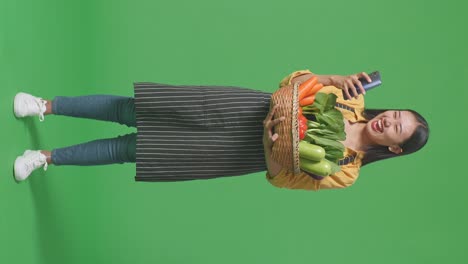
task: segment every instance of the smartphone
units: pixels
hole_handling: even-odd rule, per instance
[[[362,77],[358,79],[361,83],[366,92],[369,90],[378,86],[382,83],[380,73],[379,71],[375,71],[369,74],[368,74],[371,79],[371,83],[370,81],[369,83],[365,77]],[[347,97],[344,90],[342,90],[344,99],[349,100],[351,99]],[[355,85],[357,84],[354,84],[359,95],[360,93],[361,95],[361,91],[358,86]],[[350,89],[348,89],[348,93],[349,92],[351,96],[355,93]]]

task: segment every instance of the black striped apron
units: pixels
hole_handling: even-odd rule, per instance
[[[136,163],[136,181],[182,181],[244,175],[267,170],[264,156],[263,139],[263,121],[269,111],[271,93],[241,87],[223,86],[174,85],[150,82],[135,82],[134,87],[137,130]],[[348,157],[340,161],[341,166],[353,161],[353,157]],[[336,106],[344,108],[341,104]]]
[[[174,85],[148,82],[135,82],[134,86],[136,119],[137,123],[136,170],[135,181],[179,181],[244,175],[267,170],[264,157],[263,140],[263,121],[268,113],[271,93],[264,92],[241,87],[225,86]]]

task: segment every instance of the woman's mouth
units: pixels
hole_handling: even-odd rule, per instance
[[[383,129],[382,120],[381,118],[380,120],[372,122],[371,126],[373,130],[379,133],[383,133]]]

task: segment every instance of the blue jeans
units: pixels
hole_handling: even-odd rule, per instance
[[[131,127],[136,127],[136,120],[134,98],[121,96],[109,95],[89,95],[73,97],[57,96],[52,100],[52,113],[56,115],[60,115],[101,120],[115,122]],[[130,133],[123,136],[119,136],[115,138],[100,139],[66,147],[53,149],[51,152],[51,157],[53,165],[98,165],[131,162],[136,162],[136,133]]]

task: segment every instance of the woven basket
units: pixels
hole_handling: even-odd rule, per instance
[[[279,134],[278,139],[273,143],[272,154],[271,158],[283,166],[293,171],[295,175],[300,174],[299,157],[299,135],[298,112],[299,108],[298,95],[299,82],[295,82],[294,85],[290,84],[282,87],[273,93],[271,99],[270,108],[271,110],[272,105],[279,105],[275,112],[274,119],[285,116],[285,120],[274,126],[274,132]]]

